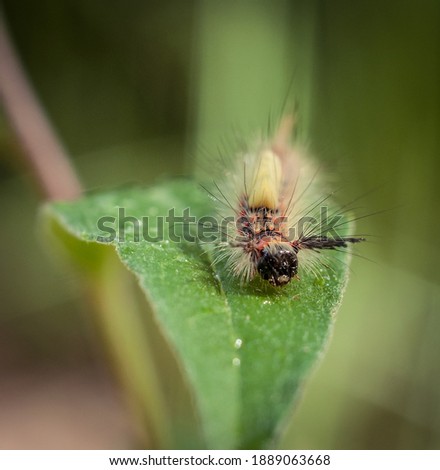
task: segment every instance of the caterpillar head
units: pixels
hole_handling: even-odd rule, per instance
[[[285,248],[281,245],[277,245],[274,247],[267,247],[262,250],[262,255],[258,261],[257,265],[257,269],[261,277],[269,282],[272,286],[282,286],[288,284],[297,273],[298,267],[298,261],[296,252],[294,250]]]

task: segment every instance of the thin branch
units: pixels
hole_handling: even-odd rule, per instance
[[[1,10],[0,12],[0,99],[12,125],[24,150],[24,156],[31,170],[32,175],[45,198],[51,200],[73,200],[81,195],[81,185],[66,153],[58,139],[52,127],[27,78],[11,40]]]

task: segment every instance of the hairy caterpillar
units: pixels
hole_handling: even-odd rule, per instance
[[[222,241],[215,247],[215,262],[225,261],[229,272],[245,283],[258,275],[273,286],[284,286],[294,278],[298,278],[298,268],[304,264],[314,269],[323,250],[345,249],[351,244],[362,242],[364,238],[340,235],[338,230],[343,224],[335,214],[331,214],[332,220],[328,220],[328,208],[325,204],[331,194],[316,199],[316,194],[322,194],[316,171],[308,156],[300,146],[291,143],[291,136],[294,125],[294,116],[284,116],[273,138],[260,139],[256,144],[240,153],[224,176],[224,182],[216,185],[215,199],[222,203],[221,216],[227,223]]]

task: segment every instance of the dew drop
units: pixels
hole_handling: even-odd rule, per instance
[[[240,349],[242,345],[242,339],[238,338],[235,341],[234,345],[236,349]]]
[[[233,366],[236,366],[237,367],[241,365],[241,361],[238,357],[234,357],[232,361]]]

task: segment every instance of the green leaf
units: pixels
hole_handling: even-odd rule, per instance
[[[152,307],[153,316],[175,355],[194,402],[203,442],[199,443],[196,436],[188,436],[184,425],[166,403],[163,407],[163,419],[173,428],[178,425],[180,431],[159,445],[173,447],[204,445],[208,448],[258,448],[277,444],[273,439],[290,413],[290,409],[304,379],[325,349],[336,310],[340,302],[347,276],[348,253],[335,253],[331,269],[322,267],[320,274],[302,273],[300,281],[294,281],[284,288],[275,290],[258,279],[245,287],[229,276],[221,266],[215,272],[208,256],[197,243],[170,241],[167,229],[163,241],[149,242],[135,239],[136,231],[132,224],[126,223],[124,237],[112,242],[123,264],[135,274],[145,295]],[[103,216],[118,217],[118,208],[125,207],[125,215],[143,220],[142,229],[148,227],[150,236],[158,230],[157,216],[167,216],[169,209],[175,209],[175,215],[181,215],[187,206],[196,217],[214,214],[210,199],[193,182],[181,180],[156,186],[148,189],[130,188],[99,194],[93,194],[75,202],[53,203],[48,209],[51,216],[72,235],[87,242],[95,242],[103,234],[98,228],[98,220]],[[157,367],[159,390],[163,391],[168,371]],[[160,349],[155,348],[153,362],[159,362]],[[149,315],[147,307],[140,312],[141,317]],[[119,299],[120,310],[124,308],[124,300]],[[136,372],[142,375],[142,363]],[[119,326],[122,335],[123,321]],[[123,353],[119,363],[124,363]]]

